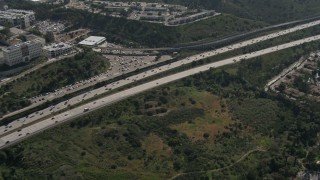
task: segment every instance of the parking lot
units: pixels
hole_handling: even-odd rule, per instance
[[[35,26],[42,34],[46,34],[48,32],[59,33],[65,29],[65,25],[61,22],[44,21],[42,21],[38,22]]]

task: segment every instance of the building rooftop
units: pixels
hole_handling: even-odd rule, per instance
[[[78,43],[81,45],[87,45],[92,46],[100,43],[106,40],[106,39],[105,37],[95,36],[91,36],[82,41]]]
[[[23,41],[21,39],[15,38],[11,38],[7,40],[7,41],[10,46],[22,43]]]
[[[42,48],[49,51],[53,51],[58,50],[62,48],[71,48],[72,46],[68,44],[60,42],[61,43],[56,43],[46,46],[45,46]]]
[[[26,45],[27,45],[40,42],[41,41],[35,40],[33,41],[28,41],[14,45],[1,49],[5,52],[7,52],[15,50],[20,48],[21,46]]]
[[[4,52],[12,51],[21,48],[19,47],[25,44],[29,44],[32,42],[28,41],[26,42],[25,42],[14,45],[8,47],[3,49]]]
[[[26,34],[27,32],[21,29],[15,28],[17,27],[12,27],[11,29],[10,27],[10,32],[16,35]]]
[[[33,15],[35,14],[34,11],[21,10],[15,9],[7,9],[9,10],[1,11],[0,12],[0,17],[5,18],[14,18],[23,17],[27,15]]]

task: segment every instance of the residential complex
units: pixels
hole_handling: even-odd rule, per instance
[[[157,3],[137,2],[123,2],[103,1],[99,0],[87,1],[74,0],[65,6],[67,8],[72,8],[84,10],[102,14],[109,16],[116,17],[121,17],[126,18],[132,20],[145,21],[155,23],[159,23],[163,24],[167,26],[178,26],[183,24],[190,23],[203,19],[211,17],[220,15],[220,13],[216,13],[214,10],[196,9],[189,9],[185,6],[174,4]]]
[[[61,55],[64,55],[71,52],[73,48],[71,45],[64,43],[60,42],[60,43],[48,45],[48,46],[43,47],[43,51],[45,56],[49,58],[53,58],[57,57]]]
[[[9,10],[0,11],[0,23],[3,24],[7,24],[7,23],[13,26],[17,26],[22,28],[26,28],[29,27],[34,24],[35,20],[35,13],[32,11],[21,10],[13,9],[7,9]]]
[[[41,56],[42,52],[42,45],[41,41],[37,40],[33,40],[35,41],[29,41],[15,45],[7,47],[2,49],[3,51],[3,57],[4,63],[10,66],[11,66],[22,63],[23,62],[28,62],[32,59]]]

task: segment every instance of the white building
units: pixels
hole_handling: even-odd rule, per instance
[[[24,62],[28,62],[32,59],[41,56],[42,50],[41,52],[42,46],[42,45],[40,41],[28,41],[23,43],[22,43],[2,49],[3,51],[3,57],[4,63],[10,66],[11,66]]]
[[[95,36],[91,36],[82,41],[78,43],[81,45],[92,46],[96,46],[104,42],[106,39],[105,37]]]
[[[58,56],[66,54],[72,51],[73,49],[73,47],[71,45],[60,42],[61,43],[56,44],[52,44],[47,46],[44,46],[43,49],[44,54],[47,58],[51,58],[58,57]]]
[[[18,26],[22,28],[26,28],[29,27],[34,24],[35,20],[35,13],[32,11],[21,10],[13,9],[7,9],[9,10],[0,11],[0,23],[3,24],[9,23],[10,25],[14,26]]]

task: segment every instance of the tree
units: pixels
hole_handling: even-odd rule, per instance
[[[162,96],[160,96],[159,99],[161,102],[161,103],[166,104],[168,103],[168,101],[166,97]]]
[[[42,33],[38,30],[33,28],[29,30],[29,32],[38,36],[42,36]]]
[[[24,42],[28,41],[27,40],[27,38],[23,35],[18,35],[20,36],[16,37]]]
[[[209,133],[204,133],[203,136],[206,140],[210,135]]]
[[[309,89],[308,85],[302,77],[297,77],[294,81],[294,86],[300,91],[306,93],[310,90]]]
[[[46,43],[51,43],[55,41],[55,38],[53,32],[47,32],[45,36],[45,39]]]
[[[11,35],[10,34],[10,32],[9,28],[5,28],[2,30],[0,30],[0,33],[5,34],[7,36]]]
[[[282,82],[281,82],[278,88],[279,91],[282,92],[286,89],[286,85]]]

